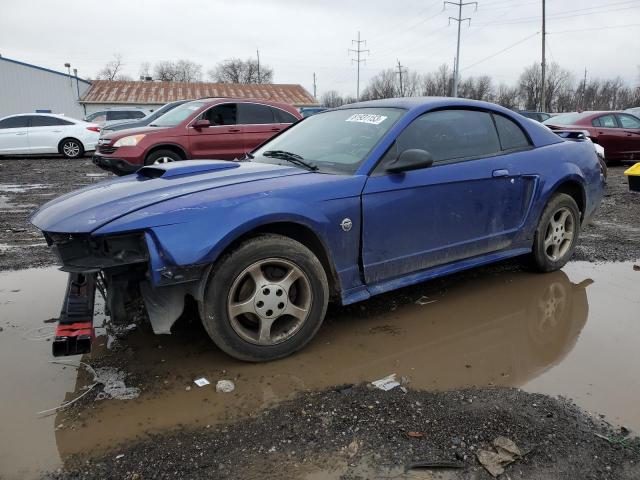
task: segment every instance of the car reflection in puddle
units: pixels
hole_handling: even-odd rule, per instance
[[[78,418],[70,418],[62,411],[54,423],[68,426],[55,432],[60,456],[110,447],[115,442],[133,438],[141,434],[179,426],[202,426],[245,417],[301,391],[369,381],[394,373],[407,378],[411,389],[447,389],[471,386],[521,386],[562,360],[573,347],[587,319],[588,311],[586,288],[591,280],[573,284],[563,271],[544,275],[516,272],[494,274],[487,277],[450,279],[444,293],[437,282],[403,290],[404,304],[396,305],[397,296],[386,295],[349,307],[332,309],[318,337],[304,350],[283,360],[261,364],[242,363],[216,350],[197,321],[187,315],[176,326],[174,336],[154,336],[146,325],[127,336],[123,357],[132,377],[141,380],[143,393],[136,401],[97,401]],[[219,379],[232,379],[236,384],[235,392],[227,394],[216,393],[213,384],[199,389],[192,382],[202,375],[214,384]],[[67,401],[78,395],[90,379],[86,374],[79,374],[75,392],[67,394]],[[437,301],[420,305],[413,301],[425,293]],[[92,363],[90,355],[83,360]],[[92,356],[103,355],[97,350]]]

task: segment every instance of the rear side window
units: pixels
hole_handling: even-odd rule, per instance
[[[637,118],[631,115],[618,114],[618,118],[622,127],[622,128],[635,129],[640,129],[640,119]]]
[[[240,121],[241,124],[269,124],[275,122],[273,111],[270,107],[264,105],[247,103],[242,103],[239,105]]]
[[[606,128],[616,128],[617,126],[614,116],[609,114],[610,115],[604,115],[596,118],[592,120],[592,125],[594,126]]]
[[[213,126],[228,125],[237,125],[237,104],[223,104],[215,106],[204,112],[201,118],[209,121]]]
[[[501,115],[494,114],[494,118],[502,150],[509,150],[527,148],[531,145],[530,144],[526,136],[520,127],[513,121]]]
[[[28,126],[28,116],[17,116],[19,117],[14,117],[3,119],[5,120],[0,121],[0,129],[17,128],[23,128]]]
[[[142,111],[109,111],[107,114],[107,120],[111,121],[112,120],[119,120],[136,119],[141,118],[145,116]]]
[[[428,151],[433,157],[435,162],[440,162],[495,154],[501,151],[499,140],[491,115],[485,112],[469,110],[443,110],[425,114],[413,121],[399,136],[397,140],[397,148],[398,154],[407,149],[422,149]]]
[[[272,108],[276,123],[295,123],[298,119],[293,115],[280,109],[276,108]]]
[[[42,116],[31,116],[30,127],[56,126],[73,125],[73,123],[59,118],[54,117]]]
[[[89,122],[101,122],[106,121],[107,116],[107,112],[97,112],[88,116],[87,116],[85,120]]]

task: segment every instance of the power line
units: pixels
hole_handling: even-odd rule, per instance
[[[464,21],[468,21],[470,25],[471,17],[462,18],[462,7],[469,5],[475,5],[477,11],[478,3],[476,2],[464,2],[461,0],[455,2],[448,0],[443,3],[443,11],[448,3],[458,7],[458,17],[449,17],[449,25],[452,19],[458,23],[457,36],[457,45],[454,70],[453,91],[453,96],[457,97],[459,78],[459,70],[460,48],[461,25]]]
[[[496,52],[464,68],[463,70],[467,70],[485,61],[495,57],[506,51],[511,49],[520,44],[539,34],[540,30],[534,33]]]
[[[565,30],[559,31],[547,32],[547,35],[568,33],[572,32],[593,31],[607,29],[616,28],[620,28],[633,27],[640,26],[640,23],[632,23],[634,24],[612,25],[598,27],[594,27],[574,29]]]
[[[352,44],[356,44],[356,49],[348,49],[348,53],[352,52],[356,54],[358,58],[350,60],[357,63],[357,80],[356,99],[359,100],[360,76],[360,62],[366,62],[366,60],[361,58],[361,54],[366,53],[370,53],[370,50],[366,49],[361,49],[362,45],[366,45],[366,40],[361,40],[360,31],[358,31],[358,35],[357,40],[352,40]]]

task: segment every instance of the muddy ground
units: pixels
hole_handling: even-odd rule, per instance
[[[106,178],[88,159],[72,161],[52,157],[44,159],[0,159],[0,271],[0,381],[14,387],[0,392],[0,400],[16,407],[0,415],[0,423],[17,434],[0,433],[0,478],[36,478],[42,476],[59,479],[92,478],[136,479],[155,478],[443,478],[491,478],[476,459],[477,449],[488,449],[497,436],[511,437],[526,454],[507,467],[503,478],[640,478],[640,446],[634,436],[640,429],[638,366],[640,359],[634,340],[640,333],[633,319],[640,307],[640,285],[633,267],[640,256],[640,196],[628,192],[622,166],[610,168],[606,197],[594,222],[585,228],[575,258],[563,271],[541,276],[522,271],[518,262],[508,262],[465,272],[393,292],[344,308],[332,306],[318,338],[301,353],[281,361],[257,366],[234,361],[214,348],[191,311],[183,315],[172,336],[153,336],[145,322],[126,332],[102,331],[93,354],[69,360],[75,365],[81,360],[95,367],[115,367],[127,373],[126,383],[140,390],[140,397],[130,400],[100,400],[100,384],[70,408],[39,419],[32,413],[78,397],[94,381],[85,370],[47,364],[51,324],[64,288],[64,275],[52,268],[35,269],[55,262],[37,231],[25,223],[30,210],[62,193]],[[406,379],[407,394],[398,388],[386,393],[372,388],[367,382],[394,372]],[[198,389],[192,380],[204,375],[210,380],[233,379],[237,389],[231,394],[216,393],[213,385]],[[405,466],[414,461],[455,462],[460,468],[405,472]],[[581,406],[552,396],[566,395]]]

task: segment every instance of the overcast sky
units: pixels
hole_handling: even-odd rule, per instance
[[[85,77],[92,77],[118,52],[125,61],[124,72],[137,79],[141,62],[186,58],[202,64],[204,74],[225,57],[253,57],[259,47],[261,61],[274,69],[276,83],[300,83],[311,92],[313,71],[317,76],[318,94],[334,88],[344,94],[355,94],[356,69],[347,52],[359,29],[369,51],[361,71],[361,87],[381,69],[394,67],[397,60],[410,69],[422,72],[433,70],[443,63],[453,64],[456,44],[456,25],[448,26],[448,17],[457,15],[457,7],[448,6],[444,12],[441,0],[110,0],[1,0],[0,33],[0,55],[62,71],[67,61]],[[547,61],[556,61],[582,79],[585,67],[590,77],[619,77],[636,86],[639,82],[640,48],[640,0],[547,0]],[[541,40],[541,0],[479,0],[477,11],[472,4],[463,8],[463,16],[471,18],[471,27],[462,27],[461,75],[490,74],[496,82],[514,83],[524,67],[540,60]]]

